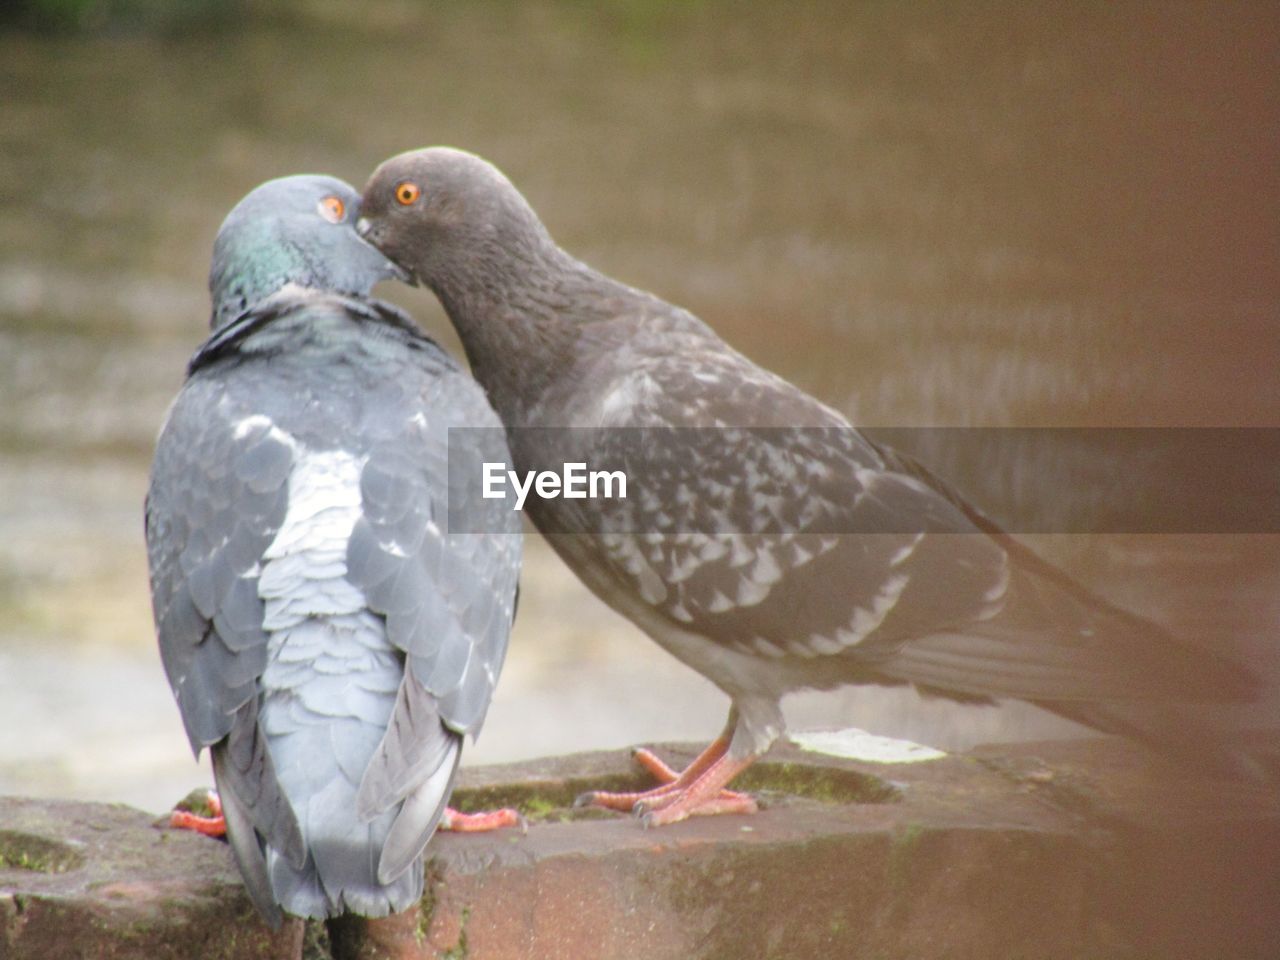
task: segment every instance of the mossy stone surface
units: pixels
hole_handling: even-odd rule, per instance
[[[463,770],[456,800],[465,810],[510,805],[524,810],[529,829],[436,836],[428,849],[427,888],[416,933],[439,957],[624,960],[747,960],[993,958],[1125,960],[1148,957],[1272,959],[1280,932],[1280,811],[1274,798],[1222,784],[1194,782],[1118,740],[998,748],[918,764],[880,765],[822,756],[779,745],[741,784],[764,801],[758,815],[703,818],[648,831],[629,815],[574,811],[572,800],[587,788],[635,789],[648,785],[622,750]],[[225,843],[168,828],[148,815],[122,806],[0,798],[0,960],[83,958],[110,960],[221,960],[297,956],[299,945],[269,931],[252,910]],[[302,960],[332,960],[322,925],[309,923],[302,942]],[[688,762],[697,747],[677,744],[655,748],[676,768]]]

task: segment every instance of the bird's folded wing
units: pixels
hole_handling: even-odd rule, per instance
[[[291,440],[268,420],[239,407],[217,381],[201,378],[190,380],[172,407],[158,441],[146,506],[146,533],[154,610],[161,656],[194,750],[213,744],[230,733],[236,712],[255,695],[255,683],[265,667],[267,642],[263,627],[263,604],[257,590],[261,556],[278,532],[286,513],[293,448]]]
[[[1001,531],[946,483],[909,458],[878,446],[828,408],[721,345],[695,337],[679,351],[646,351],[638,358],[606,369],[614,385],[606,394],[606,420],[648,430],[599,430],[598,457],[607,462],[639,457],[643,479],[625,502],[581,504],[575,517],[583,532],[601,532],[593,543],[611,577],[688,631],[741,652],[769,659],[838,657],[846,664],[829,668],[831,683],[863,679],[904,682],[966,698],[1012,696],[1036,700],[1163,698],[1195,692],[1207,699],[1237,698],[1250,686],[1246,675],[1231,664],[1177,642],[1157,625],[1115,609]],[[674,427],[685,428],[685,443],[651,439]]]
[[[261,556],[278,531],[286,513],[293,448],[291,440],[268,420],[238,407],[215,379],[197,378],[188,382],[171,410],[159,438],[146,505],[146,534],[160,653],[194,751],[219,744],[220,789],[236,793],[237,810],[292,862],[300,865],[306,857],[296,819],[279,786],[257,722],[257,681],[266,666],[267,640],[262,627],[264,607],[257,590]]]
[[[975,526],[958,505],[916,476],[890,465],[864,436],[835,413],[792,386],[725,349],[702,356],[661,354],[619,372],[612,393],[627,398],[626,423],[642,431],[605,428],[595,431],[595,458],[609,464],[633,460],[639,480],[624,502],[578,501],[580,532],[599,533],[597,549],[613,577],[681,625],[708,638],[763,656],[809,658],[851,650],[875,635],[900,637],[982,616],[999,599],[1008,575],[1005,553]],[[946,589],[937,583],[939,571],[946,573]]]
[[[348,579],[362,590],[372,611],[385,617],[388,640],[406,654],[407,667],[388,728],[362,780],[357,801],[360,815],[367,819],[405,800],[383,852],[379,876],[389,877],[413,859],[434,830],[450,787],[462,735],[479,731],[504,659],[513,616],[521,548],[518,517],[502,501],[466,498],[478,510],[493,510],[495,516],[470,524],[454,513],[462,528],[489,532],[449,532],[448,430],[452,426],[494,428],[467,431],[468,441],[494,445],[484,456],[497,462],[507,459],[500,426],[476,384],[455,372],[424,386],[420,417],[409,421],[403,430],[374,444],[361,474],[361,515],[353,530],[347,554]]]

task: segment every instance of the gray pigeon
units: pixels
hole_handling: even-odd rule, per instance
[[[732,705],[725,733],[679,776],[646,754],[646,764],[668,783],[641,794],[594,794],[595,802],[636,811],[657,825],[693,814],[753,809],[749,798],[723,790],[732,778],[769,747],[785,728],[778,702],[786,692],[862,683],[900,685],[965,701],[1021,698],[1094,726],[1147,739],[1208,766],[1217,753],[1179,710],[1180,701],[1248,698],[1255,685],[1249,673],[1215,655],[1175,641],[1157,626],[1107,604],[999,530],[923,467],[867,439],[836,412],[737,353],[691,313],[602,275],[561,250],[516,188],[494,166],[466,152],[436,147],[391,158],[375,171],[364,192],[358,231],[438,295],[464,344],[474,372],[506,425],[518,471],[554,462],[565,432],[522,428],[582,428],[575,461],[609,461],[629,428],[717,430],[715,443],[674,445],[627,500],[530,499],[528,511],[572,569],[597,595],[729,695]]]
[[[446,526],[448,428],[500,425],[479,387],[399,309],[367,297],[374,283],[400,272],[352,229],[360,198],[350,186],[331,177],[299,176],[270,181],[251,192],[229,214],[217,235],[210,278],[213,335],[196,353],[159,436],[146,505],[146,531],[154,612],[162,658],[194,752],[209,747],[233,851],[255,904],[274,926],[282,916],[323,917],[347,912],[375,918],[413,908],[423,892],[423,850],[446,808],[465,735],[478,733],[502,665],[514,611],[521,546],[518,523],[499,501],[481,501],[491,535],[451,534]],[[486,459],[506,458],[500,431],[490,431]]]

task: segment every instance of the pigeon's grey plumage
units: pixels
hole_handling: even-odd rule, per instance
[[[574,459],[607,462],[626,427],[719,429],[713,449],[687,444],[624,501],[531,500],[532,518],[545,530],[581,535],[550,538],[571,567],[593,591],[731,696],[733,706],[726,734],[671,790],[643,796],[657,823],[679,819],[716,797],[725,780],[766,749],[784,728],[778,701],[787,691],[856,683],[905,684],[965,701],[1017,697],[1102,728],[1143,736],[1212,763],[1188,725],[1170,721],[1165,704],[1191,699],[1227,699],[1249,696],[1253,678],[1232,663],[1174,640],[1161,629],[1100,600],[995,528],[953,491],[914,462],[872,442],[831,409],[740,355],[689,312],[603,276],[559,249],[522,196],[495,167],[461,150],[434,148],[401,155],[380,165],[365,189],[359,231],[439,296],[461,338],[475,373],[508,428],[518,470],[553,459],[541,445],[550,434],[523,427],[593,427]],[[748,534],[772,515],[785,530],[776,534]]]
[[[194,751],[209,747],[230,838],[251,896],[265,916],[321,917],[346,911],[376,917],[412,907],[423,893],[422,853],[450,794],[463,736],[478,732],[504,658],[513,612],[520,553],[519,528],[506,508],[487,525],[501,534],[450,534],[447,529],[447,430],[452,426],[500,426],[478,385],[398,310],[366,296],[375,282],[398,271],[352,229],[359,195],[332,177],[290,177],[259,186],[230,213],[218,234],[211,277],[214,334],[196,353],[159,437],[146,505],[146,530],[154,609],[162,658]],[[483,431],[495,448],[483,454],[497,461],[506,456],[500,433]]]

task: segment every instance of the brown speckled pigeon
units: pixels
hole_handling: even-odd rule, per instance
[[[1178,709],[1179,702],[1249,697],[1254,680],[1233,663],[1175,640],[1155,625],[1106,604],[1000,531],[923,467],[867,439],[836,412],[738,353],[691,313],[602,275],[560,249],[521,194],[495,166],[461,150],[433,148],[392,157],[375,171],[364,191],[360,232],[438,296],[462,340],[473,370],[508,429],[518,470],[549,461],[537,427],[591,427],[599,448],[579,451],[588,463],[607,451],[614,428],[717,428],[723,433],[713,453],[691,443],[626,500],[531,499],[528,511],[571,568],[602,599],[727,693],[733,701],[726,730],[690,767],[678,774],[647,753],[641,759],[665,783],[642,794],[592,794],[597,803],[638,812],[652,825],[678,821],[692,814],[752,810],[752,799],[724,788],[785,729],[779,701],[788,691],[862,683],[903,685],[966,701],[1019,698],[1106,730],[1142,737],[1209,764],[1215,755]],[[773,513],[797,518],[788,530],[760,534],[758,519]],[[815,516],[826,517],[825,532],[805,525]]]
[[[162,658],[194,751],[210,748],[227,832],[250,895],[265,917],[385,916],[415,909],[424,887],[422,851],[446,811],[464,735],[478,733],[504,659],[513,615],[521,545],[518,520],[495,515],[496,534],[453,535],[446,528],[447,432],[451,426],[501,426],[478,385],[399,310],[367,296],[374,283],[398,271],[352,228],[359,199],[352,187],[333,178],[308,176],[273,180],[255,189],[230,212],[217,235],[210,281],[214,333],[195,355],[159,436],[146,505],[146,532],[155,618]],[[506,456],[500,436],[488,431],[493,459]]]

